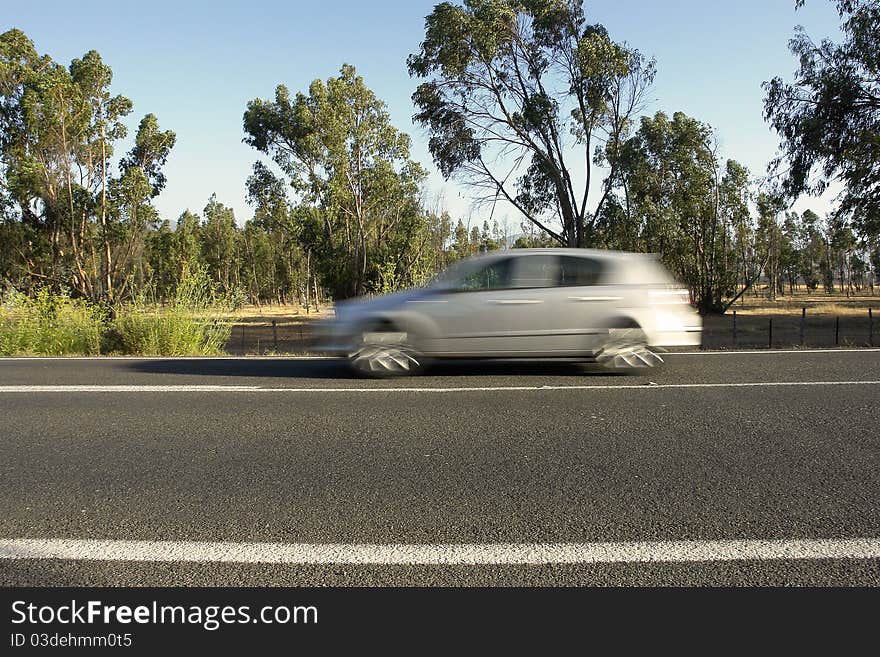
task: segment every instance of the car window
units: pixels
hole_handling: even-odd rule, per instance
[[[559,260],[557,256],[552,254],[539,254],[520,257],[516,259],[511,285],[514,288],[536,288],[551,287],[557,285],[560,274]]]
[[[469,291],[501,289],[510,287],[510,283],[512,268],[512,259],[506,258],[500,260],[496,260],[484,266],[469,272],[458,281],[457,289],[464,291]]]
[[[598,284],[602,273],[602,268],[601,263],[594,259],[590,258],[574,256],[562,256],[560,259],[560,272],[559,285],[564,286],[588,286]]]

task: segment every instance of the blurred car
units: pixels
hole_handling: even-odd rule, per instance
[[[656,348],[701,344],[702,320],[690,304],[689,293],[678,284],[653,255],[586,249],[520,249],[488,253],[457,262],[425,287],[371,298],[360,298],[337,303],[335,317],[325,327],[318,349],[346,357],[357,374],[376,377],[411,375],[422,371],[430,360],[440,358],[566,358],[595,362],[611,369],[632,370],[659,366],[663,361]]]

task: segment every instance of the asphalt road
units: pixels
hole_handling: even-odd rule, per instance
[[[569,364],[446,363],[415,379],[384,381],[354,379],[338,361],[281,359],[153,359],[0,360],[0,585],[880,585],[880,506],[880,351],[668,354],[666,367],[647,376],[614,376]],[[161,551],[200,542],[229,545],[282,544],[243,561],[187,556],[186,560],[96,559],[91,540],[147,541]],[[317,564],[271,558],[283,550],[373,553],[390,544],[422,556],[358,564],[348,557]],[[718,546],[739,542],[795,545],[793,556],[718,557]],[[77,553],[66,558],[24,558],[23,539],[66,539]],[[798,556],[797,549],[819,539],[833,543],[868,541],[866,554]],[[519,546],[556,547],[571,557],[530,560],[509,557]],[[478,563],[443,563],[450,546],[479,552]],[[592,545],[619,555],[595,560],[582,556]],[[686,558],[656,556],[668,545],[691,555]]]

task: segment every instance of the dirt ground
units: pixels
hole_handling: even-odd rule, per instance
[[[704,316],[703,349],[713,349],[804,347],[847,347],[880,346],[880,294],[854,296],[799,293],[782,296],[775,301],[749,295],[740,300],[723,315]],[[296,306],[248,306],[234,313],[234,322],[227,352],[234,355],[295,355],[307,353],[314,341],[315,322],[332,316],[332,305],[323,305],[317,311]],[[873,322],[869,323],[869,308],[872,312]]]
[[[314,343],[314,328],[317,322],[333,315],[332,305],[326,305],[308,310],[300,306],[264,306],[259,307],[255,306],[247,306],[235,312],[230,340],[227,344],[226,351],[234,355],[299,355],[306,354]]]

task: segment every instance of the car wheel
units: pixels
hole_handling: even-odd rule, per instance
[[[616,371],[637,371],[648,368],[657,368],[663,364],[663,358],[648,347],[646,334],[640,327],[632,326],[624,328],[613,328],[608,330],[608,338],[601,350],[596,357],[596,362],[608,369]]]
[[[384,325],[370,327],[361,333],[355,349],[349,357],[350,366],[357,375],[377,378],[385,378],[414,375],[419,373],[424,369],[426,362],[424,357],[415,347],[410,335],[406,332],[399,331],[393,326]]]

